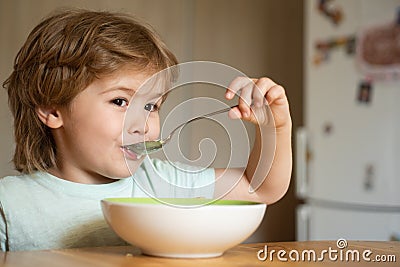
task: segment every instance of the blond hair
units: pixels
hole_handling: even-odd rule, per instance
[[[13,161],[16,169],[23,173],[31,173],[37,170],[44,171],[51,167],[56,165],[56,146],[50,130],[45,124],[41,122],[36,113],[37,107],[62,106],[68,106],[77,94],[97,78],[115,71],[127,64],[132,65],[138,69],[158,71],[177,64],[177,60],[155,32],[149,27],[124,14],[83,10],[62,10],[48,17],[32,30],[16,57],[13,71],[2,86],[8,91],[9,105],[14,118],[14,133],[16,145]]]

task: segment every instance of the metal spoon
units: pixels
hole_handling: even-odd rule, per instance
[[[222,113],[227,112],[233,108],[238,107],[238,105],[236,105],[231,107],[220,110],[203,115],[193,118],[181,124],[171,131],[171,133],[165,138],[152,141],[148,141],[127,145],[123,146],[123,148],[129,150],[133,152],[139,156],[156,152],[160,150],[163,146],[169,142],[175,132],[186,125],[192,122],[196,121],[200,119],[208,118],[215,115]]]

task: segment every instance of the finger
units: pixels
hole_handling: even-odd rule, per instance
[[[237,77],[230,83],[226,91],[225,97],[229,100],[233,99],[235,95],[240,95],[240,90],[248,84],[253,82],[252,81],[250,78],[246,77]]]
[[[265,104],[266,100],[266,95],[269,90],[274,86],[276,85],[276,83],[270,79],[265,77],[257,80],[255,80],[255,87],[253,91],[253,105],[256,107],[261,107]]]
[[[266,98],[267,101],[269,105],[274,104],[272,103],[280,104],[281,101],[284,101],[281,103],[285,103],[286,101],[286,96],[284,88],[280,85],[276,84],[277,85],[272,86],[267,93]]]
[[[235,107],[231,109],[228,113],[229,118],[234,119],[241,119],[242,117],[241,113],[238,107]]]
[[[251,109],[250,106],[252,102],[253,83],[250,83],[241,89],[241,92],[239,98],[239,109],[242,115],[242,117],[246,118],[250,117],[251,113]]]
[[[265,88],[261,87],[256,84],[254,84],[254,88],[252,94],[252,103],[254,107],[258,108],[262,107],[265,101],[265,95],[266,91]]]

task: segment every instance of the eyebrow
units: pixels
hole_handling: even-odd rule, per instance
[[[134,96],[137,90],[131,88],[121,87],[118,87],[114,88],[108,89],[100,93],[100,94],[104,94],[115,91],[123,91],[127,93],[128,95],[133,96]],[[158,93],[153,96],[156,98],[165,98],[166,96],[166,94],[164,93]]]
[[[108,89],[106,90],[101,92],[100,94],[104,94],[115,91],[122,91],[126,92],[130,95],[134,95],[136,92],[136,90],[130,88],[122,87],[117,87],[115,88]]]

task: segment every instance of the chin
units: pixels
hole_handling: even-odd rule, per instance
[[[125,163],[125,168],[128,173],[128,176],[132,176],[136,171],[142,163],[144,159],[143,157],[142,159],[133,161],[134,160],[127,160]]]
[[[123,165],[118,168],[118,166],[113,166],[113,168],[106,171],[106,172],[105,176],[109,178],[110,179],[116,180],[125,179],[131,177],[132,175],[126,164],[121,164]]]
[[[109,177],[109,179],[114,180],[122,180],[128,178],[130,178],[130,176],[126,177]]]
[[[130,160],[126,158],[120,158],[112,162],[116,163],[112,166],[112,168],[108,170],[108,178],[118,180],[123,179],[130,178],[136,171],[142,163],[144,158],[137,160]]]

